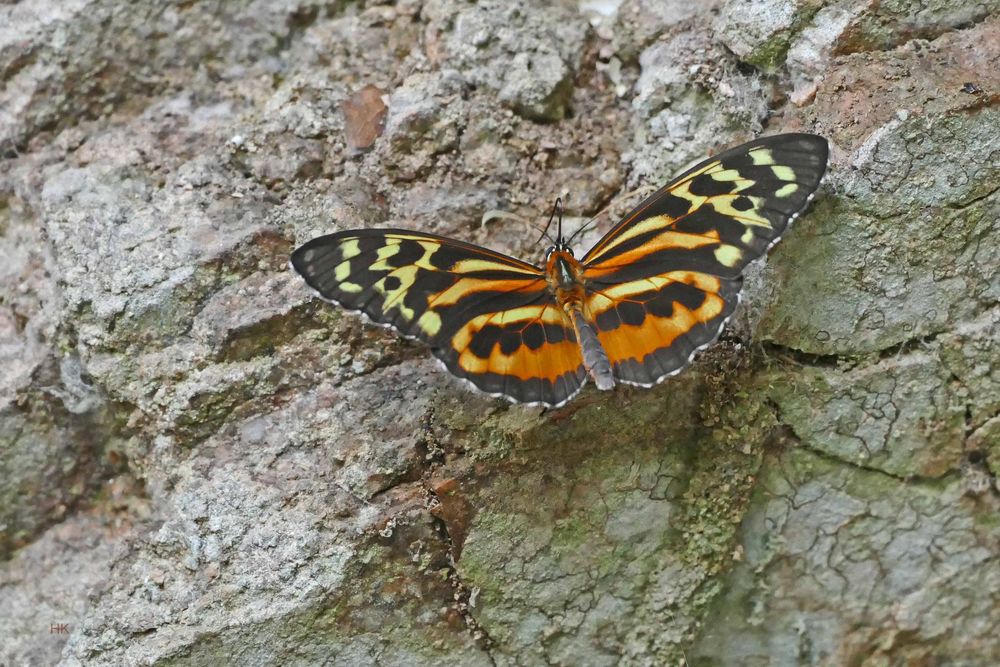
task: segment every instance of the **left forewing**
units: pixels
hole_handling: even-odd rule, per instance
[[[393,327],[404,335],[436,346],[478,313],[518,306],[535,301],[546,286],[540,270],[528,264],[484,248],[428,234],[389,229],[385,230],[349,230],[315,238],[295,250],[291,258],[292,266],[321,297],[350,310],[362,312],[375,322]]]
[[[561,308],[556,306],[540,268],[484,248],[441,237],[403,230],[352,230],[315,238],[293,252],[291,265],[321,297],[429,344],[448,370],[486,392],[518,401],[558,405],[581,388],[585,376],[572,327]]]

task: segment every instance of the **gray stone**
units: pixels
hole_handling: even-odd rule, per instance
[[[972,55],[952,62],[926,60],[922,50],[905,47],[887,54],[853,56],[829,72],[817,97],[818,103],[831,106],[831,114],[817,119],[845,153],[845,169],[831,173],[832,191],[843,195],[819,200],[807,224],[799,225],[772,257],[784,297],[770,305],[761,322],[762,336],[786,346],[817,354],[877,351],[944,331],[951,323],[973,319],[996,304],[1000,281],[997,246],[983,240],[996,234],[1000,197],[995,185],[1000,168],[994,128],[1000,119],[993,108],[980,108],[978,100],[960,92],[958,82],[990,69],[987,63],[1000,55],[1000,42],[987,38],[994,26],[943,36],[936,47]],[[853,117],[863,111],[873,125],[867,133],[858,132]],[[841,93],[848,81],[871,92]],[[903,86],[893,76],[900,71],[911,71]],[[955,93],[941,96],[936,91],[949,89]],[[862,237],[870,240],[863,245],[853,241]],[[971,106],[976,113],[961,112]]]
[[[936,345],[927,350],[915,350],[898,358],[892,357],[855,369],[829,368],[810,369],[797,376],[793,385],[776,378],[773,395],[781,420],[789,426],[804,446],[862,467],[875,469],[901,477],[938,477],[952,469],[962,454],[966,407],[954,401],[949,385],[953,376],[934,353]]]
[[[713,25],[721,41],[741,59],[764,69],[772,70],[782,64],[791,42],[820,4],[809,0],[765,0],[761,2],[749,2],[745,0],[727,0],[722,5]]]
[[[996,23],[972,3],[792,3],[560,2],[530,7],[500,2],[129,4],[91,0],[61,6],[25,1],[0,8],[0,579],[0,663],[123,664],[818,664],[993,664],[999,654],[996,514],[1000,457],[997,246]],[[389,225],[444,234],[537,261],[545,249],[537,236],[556,195],[565,202],[567,231],[588,223],[579,254],[614,222],[586,219],[610,204],[615,217],[637,202],[620,191],[660,186],[678,168],[762,131],[817,131],[832,142],[830,174],[817,199],[765,261],[751,269],[733,327],[682,374],[655,388],[583,393],[559,411],[511,405],[475,394],[441,370],[426,349],[320,302],[286,266],[295,245],[335,230]],[[368,84],[387,92],[386,128],[366,153],[348,149],[340,103]]]
[[[953,479],[931,484],[912,483],[844,466],[794,449],[773,461],[743,525],[741,538],[747,558],[733,570],[714,614],[706,618],[705,631],[688,654],[694,659],[743,664],[840,664],[857,660],[932,659],[945,653],[958,664],[987,665],[998,652],[994,635],[998,621],[993,600],[1000,589],[1000,575],[990,564],[995,556],[996,525],[974,503],[962,497],[961,485]]]
[[[401,180],[413,180],[432,163],[435,156],[456,149],[465,121],[461,101],[466,83],[454,69],[434,74],[416,73],[405,80],[402,85],[391,93],[388,104],[389,108],[383,139],[384,152],[393,157],[394,168],[399,171]],[[400,156],[401,160],[397,161],[395,156]]]
[[[118,507],[127,518],[85,512],[70,516],[43,533],[4,564],[0,579],[0,586],[5,592],[0,598],[0,632],[6,640],[0,651],[0,659],[6,664],[56,664],[69,637],[84,623],[91,608],[91,594],[107,582],[110,566],[126,548],[125,541],[138,533],[132,521],[142,524],[146,505],[132,494],[136,491],[120,485],[111,493],[126,493],[132,498]]]
[[[550,120],[560,120],[565,114],[572,87],[572,73],[557,53],[536,52],[530,55],[522,52],[515,55],[510,61],[499,95],[500,100],[508,104],[518,113],[528,118],[541,121]]]
[[[735,60],[714,42],[707,31],[692,30],[655,43],[639,55],[640,73],[632,103],[637,119],[631,157],[635,176],[663,181],[694,161],[703,158],[707,151],[737,141],[745,127],[758,128],[767,112],[766,92],[761,80],[755,76],[737,73]]]
[[[632,61],[637,58],[640,52],[661,36],[675,31],[679,32],[696,24],[720,5],[719,0],[708,0],[701,2],[688,2],[684,0],[624,0],[612,15],[612,25],[609,29],[613,52],[624,61]]]
[[[436,51],[434,57],[450,67],[456,67],[469,82],[476,86],[484,86],[497,92],[500,100],[527,118],[543,121],[555,121],[563,118],[570,100],[574,73],[578,66],[587,26],[584,17],[564,3],[555,3],[528,11],[519,5],[491,0],[473,5],[447,0],[433,0],[426,3],[423,11],[435,36]]]

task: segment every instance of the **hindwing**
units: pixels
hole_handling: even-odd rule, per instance
[[[549,291],[542,271],[532,265],[481,247],[434,235],[396,229],[349,230],[315,238],[293,251],[291,265],[320,296],[431,345],[435,355],[453,373],[487,392],[521,402],[562,404],[578,391],[587,376],[571,324]]]
[[[829,148],[824,138],[807,134],[787,134],[760,138],[724,152],[686,171],[637,206],[606,234],[583,258],[590,312],[617,379],[648,386],[681,369],[698,349],[714,340],[738,302],[743,270],[749,262],[761,256],[778,238],[815,192],[826,169]]]

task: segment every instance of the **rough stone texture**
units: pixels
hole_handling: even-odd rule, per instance
[[[675,32],[645,49],[639,56],[640,74],[634,88],[632,104],[637,122],[631,153],[635,179],[645,181],[704,157],[707,152],[736,142],[761,128],[768,111],[768,95],[765,84],[757,73],[742,74],[738,70],[736,60],[715,41],[710,31],[703,27]]]
[[[719,0],[706,0],[702,2],[688,2],[684,0],[623,0],[611,15],[614,26],[608,29],[606,36],[611,43],[608,52],[613,52],[624,61],[633,61],[640,51],[669,32],[686,30],[691,26],[696,26],[710,12],[716,9],[719,4]],[[602,3],[598,0],[595,5],[609,5],[615,3]]]
[[[458,11],[452,0],[427,0],[421,13],[428,21],[430,58],[432,62],[454,66],[474,86],[483,86],[496,92],[499,100],[520,114],[539,121],[555,121],[564,117],[573,87],[573,74],[578,68],[588,24],[570,3],[554,3],[543,12],[500,0],[486,0]]]
[[[806,25],[821,3],[814,0],[765,0],[754,2],[743,0],[727,0],[716,17],[714,28],[721,41],[739,57],[761,68],[773,69],[781,64],[794,38]]]
[[[723,592],[705,621],[705,631],[689,654],[694,662],[729,664],[852,664],[864,659],[877,664],[917,664],[942,660],[950,664],[987,665],[998,659],[995,616],[1000,582],[996,545],[1000,530],[995,519],[998,508],[995,495],[983,501],[965,494],[963,486],[953,475],[930,481],[903,480],[875,471],[846,467],[840,462],[799,449],[787,451],[766,462],[752,504],[741,529],[740,541],[746,557],[722,581]]]
[[[837,181],[839,195],[817,206],[818,223],[777,249],[778,256],[794,256],[794,261],[778,265],[789,297],[772,304],[762,321],[763,336],[789,347],[815,354],[877,352],[913,339],[931,336],[996,305],[1000,286],[1000,246],[995,242],[1000,196],[1000,152],[993,143],[1000,117],[994,101],[996,93],[972,94],[961,92],[963,82],[982,81],[985,90],[1000,90],[1000,76],[990,64],[1000,58],[1000,33],[990,24],[945,36],[932,43],[916,41],[890,53],[854,54],[844,58],[828,72],[814,104],[801,114],[814,121],[842,152],[846,169]]]
[[[1000,660],[1000,255],[999,23],[989,2],[794,1],[513,3],[487,1],[152,3],[22,1],[0,5],[0,635],[0,664],[673,665],[997,664]],[[386,224],[448,234],[537,260],[536,226],[557,195],[575,226],[607,206],[620,214],[636,201],[626,190],[660,183],[685,164],[762,131],[816,131],[832,141],[831,171],[819,197],[763,265],[753,266],[732,331],[682,375],[652,390],[586,391],[565,409],[542,412],[473,395],[438,369],[425,350],[314,301],[285,265],[296,243],[335,229]],[[342,104],[368,85],[385,92],[386,122],[369,150],[349,145]],[[603,218],[580,242],[592,243],[611,222]]]
[[[148,506],[127,483],[117,481],[109,484],[105,505],[111,511],[77,513],[44,532],[5,563],[0,579],[0,633],[5,638],[4,663],[14,665],[57,664],[70,627],[87,614],[91,599],[89,592],[102,588],[127,536],[133,532],[133,521],[148,519]]]

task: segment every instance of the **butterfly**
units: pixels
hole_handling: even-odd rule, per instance
[[[715,340],[738,303],[744,268],[770,248],[809,201],[827,169],[828,141],[816,135],[796,133],[763,137],[725,151],[685,171],[635,207],[578,260],[559,229],[541,267],[486,248],[445,237],[401,229],[355,229],[317,237],[298,247],[291,255],[291,266],[322,298],[428,344],[447,370],[483,391],[516,402],[560,406],[576,395],[590,378],[603,391],[622,383],[649,387],[682,370],[699,350]]]

